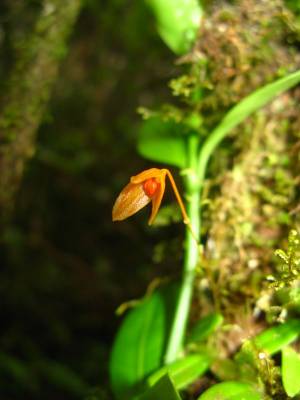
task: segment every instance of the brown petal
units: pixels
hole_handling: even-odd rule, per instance
[[[160,178],[163,170],[155,168],[152,168],[145,170],[140,173],[139,174],[132,177],[131,176],[130,182],[136,184],[141,183],[145,181],[150,178]]]
[[[113,221],[118,221],[123,220],[129,217],[137,212],[151,201],[151,198],[146,195],[143,189],[142,183],[137,184],[133,183],[129,183],[121,192],[118,197],[113,207],[112,216]]]
[[[166,172],[165,174],[164,170],[160,170],[161,172],[159,179],[160,184],[157,193],[153,196],[152,201],[152,210],[151,215],[149,219],[148,223],[150,226],[153,222],[156,216],[161,204],[162,199],[164,194],[165,188],[165,182]]]

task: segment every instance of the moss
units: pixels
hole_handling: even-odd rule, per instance
[[[296,173],[299,162],[293,152],[300,126],[296,105],[300,95],[295,92],[284,94],[236,128],[231,137],[219,150],[210,167],[210,178],[204,191],[210,199],[204,211],[204,224],[203,233],[207,238],[204,266],[209,284],[208,292],[216,307],[232,322],[239,316],[239,304],[248,304],[252,306],[264,295],[265,279],[274,269],[272,262],[273,251],[285,237],[292,221],[290,211],[297,202]],[[164,118],[172,118],[177,122],[182,122],[191,127],[189,116],[200,115],[196,125],[191,128],[206,136],[228,109],[257,88],[283,75],[300,67],[300,57],[296,50],[299,43],[297,33],[292,22],[294,17],[285,7],[282,1],[264,2],[257,0],[239,0],[233,6],[227,2],[215,2],[200,28],[199,39],[191,53],[181,58],[178,62],[183,65],[183,74],[170,82],[173,95],[183,102],[181,108],[172,106],[162,107],[157,113]],[[200,289],[198,295],[207,308],[207,293]],[[287,45],[286,37],[293,38],[292,44]],[[146,110],[148,116],[153,112]],[[249,324],[254,324],[254,317]]]
[[[279,260],[279,264],[277,268],[277,272],[274,278],[274,282],[272,283],[272,287],[281,288],[286,287],[292,287],[293,283],[300,279],[300,237],[299,233],[295,230],[291,230],[289,234],[288,241],[288,247],[287,251],[280,249],[275,250],[275,254]]]

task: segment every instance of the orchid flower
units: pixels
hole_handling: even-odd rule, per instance
[[[149,168],[135,176],[131,177],[130,181],[120,193],[113,207],[112,216],[113,221],[118,221],[126,219],[137,212],[152,201],[152,211],[148,223],[152,224],[156,216],[161,204],[165,189],[165,185],[166,175],[169,178],[176,198],[180,207],[184,222],[189,225],[189,220],[183,203],[172,175],[168,169]]]

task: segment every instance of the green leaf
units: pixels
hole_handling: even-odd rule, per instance
[[[300,392],[300,378],[299,380],[300,372],[300,355],[294,350],[290,347],[285,347],[282,351],[282,379],[284,388],[286,392],[289,397],[293,397]]]
[[[277,80],[255,91],[241,101],[229,111],[220,123],[211,133],[202,147],[199,157],[199,166],[200,176],[202,179],[205,171],[206,165],[211,155],[219,143],[222,141],[226,134],[243,121],[254,112],[258,110],[274,99],[277,96],[281,93],[291,88],[300,82],[300,70],[290,74],[283,78]]]
[[[139,396],[137,400],[181,400],[181,398],[168,374],[166,374],[158,380],[155,384],[155,385],[148,389],[143,395]]]
[[[284,347],[292,342],[297,339],[297,338],[300,333],[300,319],[291,319],[280,325],[275,326],[264,331],[254,338],[252,340],[254,344],[257,348],[267,352],[272,355],[279,351]]]
[[[200,24],[202,13],[202,8],[201,8],[198,0],[146,0],[155,15],[158,31],[162,39],[173,52],[177,54],[184,54],[189,50],[195,41]]]
[[[194,325],[192,329],[187,338],[187,343],[203,341],[204,340],[220,326],[223,322],[223,317],[221,314],[217,313],[211,313],[204,317]]]
[[[176,388],[180,389],[184,388],[191,383],[205,372],[209,367],[212,361],[212,357],[206,354],[193,354],[179,360],[177,360],[169,365],[165,366],[157,371],[153,374],[147,379],[147,383],[151,386],[155,384],[161,377],[168,373],[172,379]]]
[[[263,398],[251,385],[240,382],[230,381],[228,382],[224,382],[213,386],[204,392],[198,399],[199,400],[258,400],[262,400]]]
[[[138,152],[144,157],[153,161],[164,163],[176,166],[183,169],[186,165],[186,147],[185,138],[182,134],[182,125],[176,123],[172,121],[164,122],[161,119],[153,117],[144,121],[143,122],[139,131],[138,144]]]
[[[117,399],[129,399],[139,392],[145,377],[161,366],[165,346],[165,342],[171,321],[175,297],[175,293],[177,293],[177,288],[173,287],[167,287],[162,290],[156,291],[135,308],[129,312],[123,321],[115,339],[111,355],[110,364],[110,374],[112,389]]]

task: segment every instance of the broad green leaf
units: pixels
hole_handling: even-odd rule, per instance
[[[165,342],[172,316],[173,303],[175,295],[175,288],[171,287],[166,287],[162,290],[156,291],[135,308],[129,312],[123,321],[115,339],[111,355],[110,364],[110,374],[112,389],[117,399],[131,399],[140,389],[140,385],[145,377],[160,367],[165,346]]]
[[[168,374],[163,375],[158,381],[143,394],[136,399],[138,400],[181,400],[181,398]]]
[[[212,361],[212,357],[206,354],[194,354],[184,357],[183,359],[177,360],[169,365],[165,366],[157,371],[153,374],[147,379],[147,383],[151,386],[155,384],[161,377],[168,373],[172,379],[176,388],[181,389],[185,387],[191,383],[205,372],[209,367]]]
[[[223,321],[223,317],[221,314],[217,313],[213,313],[209,314],[204,317],[194,325],[192,329],[187,338],[187,343],[196,342],[198,342],[206,339],[212,333],[221,325]]]
[[[251,385],[240,382],[231,381],[227,382],[224,382],[213,386],[204,392],[197,400],[262,400],[263,398]]]
[[[154,161],[168,164],[183,168],[186,166],[186,149],[185,138],[182,134],[182,126],[171,121],[165,122],[161,121],[161,119],[152,117],[152,118],[143,121],[139,132],[138,143],[138,152],[144,157]]]
[[[300,333],[300,319],[291,319],[282,324],[272,327],[264,331],[254,338],[252,340],[254,344],[257,348],[267,352],[272,355],[279,351],[284,347],[292,342],[297,339],[297,338]]]
[[[293,397],[300,392],[300,355],[294,350],[290,347],[285,347],[282,351],[282,379],[284,388],[286,392],[289,397]]]
[[[146,0],[147,3],[151,8],[155,16],[158,31],[162,39],[173,52],[177,54],[184,54],[191,48],[196,38],[200,25],[202,10],[198,0]]]
[[[254,112],[258,110],[274,99],[277,96],[281,93],[291,88],[300,82],[300,70],[295,72],[264,86],[261,88],[255,91],[241,101],[229,111],[220,123],[211,133],[202,147],[199,158],[199,163],[200,178],[203,179],[203,173],[204,175],[206,165],[211,155],[216,147],[231,130],[243,121]]]

